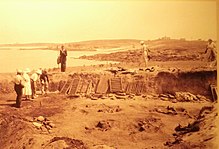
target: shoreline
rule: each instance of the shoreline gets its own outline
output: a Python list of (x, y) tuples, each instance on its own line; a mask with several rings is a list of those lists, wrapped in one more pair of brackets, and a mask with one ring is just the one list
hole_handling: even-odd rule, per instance
[[(208, 63), (201, 61), (194, 61), (190, 60), (192, 61), (164, 61), (166, 62), (160, 61), (155, 61), (149, 62), (148, 67), (158, 67), (164, 70), (166, 69), (167, 70), (172, 68), (179, 69), (182, 71), (187, 71), (198, 70), (202, 71), (206, 70), (207, 71), (212, 70), (216, 70), (217, 72), (217, 67), (211, 67), (213, 68), (207, 67)], [(66, 72), (68, 73), (73, 70), (80, 70), (96, 68), (104, 68), (109, 67), (107, 68), (114, 67), (123, 67), (129, 69), (133, 69), (133, 68), (138, 69), (142, 69), (146, 68), (141, 64), (140, 65), (136, 63), (130, 63), (114, 61), (110, 61), (115, 63), (102, 64), (90, 65), (72, 66), (66, 67)], [(46, 70), (51, 71), (58, 71), (61, 69), (60, 66), (58, 67), (45, 68)], [(0, 75), (14, 74), (16, 73), (16, 69), (14, 72), (0, 72)], [(94, 59), (88, 59), (91, 60), (96, 60)], [(106, 60), (102, 60), (103, 62)], [(102, 61), (100, 60), (99, 60), (97, 61)], [(193, 65), (190, 64), (193, 63)], [(78, 59), (80, 59), (79, 57)]]

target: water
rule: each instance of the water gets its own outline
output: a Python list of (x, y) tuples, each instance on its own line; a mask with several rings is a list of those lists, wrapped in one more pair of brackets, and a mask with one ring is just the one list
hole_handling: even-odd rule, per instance
[[(20, 47), (1, 47), (0, 50), (0, 73), (11, 72), (16, 72), (16, 69), (23, 69), (28, 68), (32, 69), (45, 68), (56, 68), (58, 67), (57, 62), (57, 58), (59, 54), (59, 51), (47, 50), (20, 50)], [(92, 55), (100, 53), (108, 53), (111, 51), (109, 50), (99, 50), (95, 51), (68, 51), (67, 63), (67, 67), (78, 66), (85, 66), (101, 64), (112, 63), (114, 62), (98, 61), (90, 60), (78, 59), (78, 57), (85, 55)]]

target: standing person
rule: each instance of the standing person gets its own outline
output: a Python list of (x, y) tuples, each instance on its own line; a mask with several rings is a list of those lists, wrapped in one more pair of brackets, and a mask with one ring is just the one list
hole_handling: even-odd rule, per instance
[(210, 40), (209, 38), (208, 43), (206, 47), (206, 49), (204, 53), (206, 54), (206, 60), (209, 62), (211, 62), (210, 66), (211, 68), (213, 64), (214, 65), (216, 66), (216, 62), (217, 56), (216, 46), (214, 42), (213, 42), (211, 38)]
[(60, 51), (60, 58), (61, 68), (61, 72), (65, 72), (66, 71), (66, 67), (67, 55), (67, 51), (62, 44)]
[(16, 107), (19, 108), (21, 107), (22, 95), (23, 94), (22, 90), (24, 87), (23, 82), (24, 84), (23, 80), (24, 82), (22, 75), (22, 71), (21, 70), (17, 70), (17, 73), (15, 78), (13, 82), (14, 82), (14, 89), (17, 95), (16, 100)]
[(24, 81), (25, 81), (23, 90), (24, 92), (24, 93), (26, 100), (30, 100), (31, 98), (32, 93), (31, 86), (31, 82), (29, 74), (30, 73), (30, 69), (28, 68), (26, 68), (23, 74)]
[(149, 58), (148, 52), (151, 51), (147, 48), (149, 47), (143, 42), (145, 41), (141, 41), (140, 43), (142, 46), (142, 50), (145, 64), (145, 67), (147, 67)]
[(38, 70), (36, 71), (31, 75), (30, 80), (31, 78), (31, 83), (32, 95), (32, 99), (37, 98), (36, 91), (37, 84), (36, 86), (37, 82), (37, 79), (38, 81), (40, 74), (41, 76), (41, 72), (42, 71)]
[(46, 70), (43, 70), (41, 75), (40, 75), (41, 89), (42, 95), (47, 94), (48, 89), (49, 81), (48, 75)]

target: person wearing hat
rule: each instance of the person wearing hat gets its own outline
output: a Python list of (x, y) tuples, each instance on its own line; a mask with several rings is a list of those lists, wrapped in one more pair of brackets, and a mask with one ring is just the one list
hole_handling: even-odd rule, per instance
[(60, 58), (61, 68), (61, 72), (65, 72), (66, 71), (66, 67), (67, 55), (67, 51), (62, 44), (60, 52)]
[(36, 91), (37, 84), (37, 80), (39, 80), (39, 76), (41, 75), (41, 70), (38, 70), (36, 71), (32, 74), (30, 78), (31, 80), (31, 85), (32, 95), (32, 99), (37, 98)]
[(41, 75), (40, 76), (41, 89), (42, 95), (47, 94), (48, 89), (49, 81), (48, 75), (46, 70), (43, 70)]
[(15, 104), (17, 108), (20, 108), (21, 107), (22, 95), (23, 94), (22, 90), (24, 87), (23, 83), (24, 83), (23, 77), (22, 76), (22, 72), (23, 74), (22, 70), (18, 69), (17, 72), (16, 76), (15, 77), (13, 83), (14, 81), (14, 89), (17, 95), (16, 100), (16, 104)]
[(210, 39), (209, 38), (208, 43), (206, 47), (206, 49), (204, 53), (206, 54), (206, 61), (211, 62), (210, 64), (210, 68), (212, 65), (216, 65), (216, 61), (217, 55), (216, 46), (212, 39)]
[(23, 90), (24, 91), (24, 95), (26, 99), (26, 100), (30, 100), (31, 98), (32, 93), (31, 86), (31, 82), (29, 74), (30, 73), (30, 69), (28, 68), (26, 68), (23, 74), (23, 77), (25, 82)]
[(142, 41), (140, 43), (142, 46), (142, 50), (145, 64), (145, 66), (146, 68), (148, 63), (149, 57), (148, 52), (151, 51), (147, 48), (149, 47), (144, 43), (146, 42)]

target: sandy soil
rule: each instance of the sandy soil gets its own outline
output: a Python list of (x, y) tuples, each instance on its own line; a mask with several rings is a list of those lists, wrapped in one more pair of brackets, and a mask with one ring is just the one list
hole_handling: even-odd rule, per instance
[[(199, 59), (192, 60), (184, 59), (180, 59), (173, 61), (160, 61), (151, 59), (148, 72), (144, 67), (133, 62), (126, 63), (81, 67), (68, 68), (66, 73), (59, 72), (59, 69), (49, 69), (50, 82), (50, 92), (46, 95), (41, 95), (37, 98), (29, 101), (23, 101), (21, 108), (14, 108), (15, 98), (15, 93), (13, 89), (12, 79), (14, 74), (0, 74), (0, 81), (1, 85), (0, 94), (0, 146), (5, 149), (32, 148), (36, 149), (43, 148), (47, 149), (62, 148), (72, 148), (83, 149), (87, 148), (96, 149), (135, 149), (188, 148), (197, 148), (210, 149), (217, 148), (216, 135), (217, 102), (212, 102), (211, 92), (209, 90), (209, 83), (216, 83), (216, 68), (209, 69), (206, 62), (204, 62)], [(134, 83), (143, 81), (144, 85), (131, 90), (117, 93), (110, 93), (109, 89), (105, 94), (98, 94), (94, 91), (88, 95), (82, 94), (76, 94), (79, 96), (71, 96), (59, 92), (62, 87), (60, 81), (66, 81), (76, 76), (86, 80), (92, 80), (94, 89), (98, 87), (98, 82), (102, 76), (112, 78), (121, 77), (123, 82), (124, 88), (128, 88), (129, 83)], [(126, 68), (125, 73), (120, 68)], [(105, 86), (100, 86), (101, 91)]]

